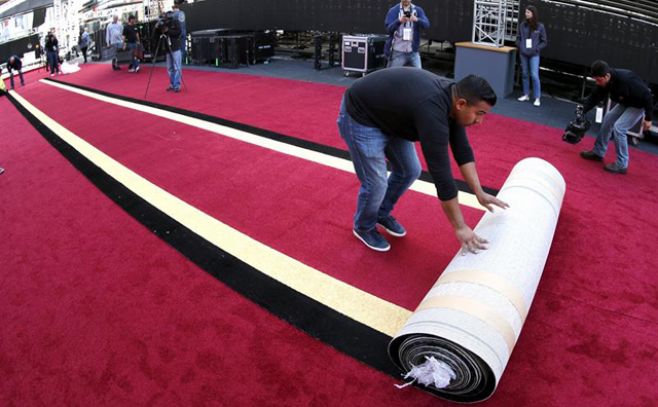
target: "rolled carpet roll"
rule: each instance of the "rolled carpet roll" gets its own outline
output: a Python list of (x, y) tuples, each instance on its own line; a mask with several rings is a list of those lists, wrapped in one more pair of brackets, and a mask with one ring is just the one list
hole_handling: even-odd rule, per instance
[(407, 373), (407, 377), (427, 386), (427, 390), (445, 399), (460, 402), (475, 402), (485, 400), (493, 394), (515, 345), (535, 294), (551, 245), (565, 191), (565, 181), (559, 172), (549, 163), (538, 158), (527, 158), (517, 163), (497, 196), (510, 204), (510, 208), (485, 214), (474, 230), (489, 241), (488, 249), (477, 254), (456, 255), (400, 331), (389, 344), (389, 354), (395, 364)]

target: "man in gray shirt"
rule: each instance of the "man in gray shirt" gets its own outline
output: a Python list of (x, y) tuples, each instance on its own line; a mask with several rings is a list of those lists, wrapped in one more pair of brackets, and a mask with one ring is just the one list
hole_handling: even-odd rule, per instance
[(114, 14), (113, 18), (113, 22), (109, 24), (106, 29), (106, 45), (109, 47), (113, 47), (115, 55), (112, 60), (112, 70), (120, 70), (117, 58), (116, 53), (123, 48), (123, 26), (118, 20), (118, 16)]

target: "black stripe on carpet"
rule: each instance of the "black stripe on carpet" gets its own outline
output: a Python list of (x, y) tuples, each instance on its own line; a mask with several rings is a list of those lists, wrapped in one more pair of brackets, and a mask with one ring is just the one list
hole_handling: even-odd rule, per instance
[[(197, 119), (243, 131), (276, 141), (339, 158), (350, 160), (350, 156), (349, 151), (282, 134), (241, 123), (232, 121), (218, 117), (139, 99), (132, 98), (111, 93), (75, 84), (60, 81), (48, 78), (44, 78), (44, 80), (50, 81), (116, 99), (151, 107)], [(460, 191), (471, 193), (470, 189), (464, 181), (455, 179), (457, 187)], [(433, 183), (433, 179), (427, 171), (423, 171), (419, 179), (428, 182)], [(497, 195), (499, 191), (493, 188), (483, 186), (483, 190), (488, 193), (493, 195)]]
[(153, 206), (110, 176), (59, 137), (10, 95), (11, 101), (19, 111), (44, 138), (103, 193), (149, 230), (215, 278), (282, 319), (342, 352), (396, 378), (400, 378), (400, 370), (388, 359), (387, 350), (390, 337), (352, 319), (288, 287), (213, 245)]

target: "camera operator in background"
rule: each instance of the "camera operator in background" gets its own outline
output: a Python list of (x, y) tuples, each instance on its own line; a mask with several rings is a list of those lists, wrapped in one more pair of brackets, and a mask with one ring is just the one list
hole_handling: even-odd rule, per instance
[(123, 45), (123, 49), (130, 49), (132, 58), (129, 67), (129, 72), (138, 72), (140, 68), (139, 65), (140, 61), (136, 54), (139, 48), (140, 44), (140, 38), (139, 34), (135, 25), (136, 17), (131, 14), (128, 19), (128, 25), (125, 26), (123, 30), (123, 39), (125, 42)]
[(394, 6), (389, 10), (385, 19), (385, 24), (388, 36), (385, 46), (385, 54), (389, 61), (388, 67), (396, 67), (408, 65), (419, 68), (422, 68), (421, 60), (419, 52), (420, 40), (420, 29), (429, 29), (430, 23), (424, 11), (421, 7), (411, 4), (411, 0), (402, 0), (399, 5)]
[(583, 109), (586, 113), (609, 96), (611, 100), (617, 104), (609, 111), (605, 115), (592, 151), (582, 151), (580, 154), (582, 158), (595, 161), (602, 161), (606, 153), (611, 134), (614, 140), (617, 158), (615, 162), (604, 165), (606, 171), (619, 174), (626, 174), (629, 162), (627, 133), (630, 128), (640, 121), (644, 113), (643, 131), (650, 129), (652, 123), (653, 105), (653, 99), (650, 89), (638, 75), (629, 70), (611, 68), (605, 61), (598, 60), (591, 65), (591, 76), (596, 82), (596, 87), (584, 103)]
[(186, 57), (186, 41), (187, 37), (186, 24), (186, 19), (185, 12), (179, 9), (181, 4), (185, 3), (185, 0), (174, 0), (172, 8), (173, 14), (173, 18), (177, 19), (179, 23), (181, 31), (181, 61)]
[(118, 16), (114, 14), (113, 18), (113, 22), (109, 24), (106, 28), (106, 46), (114, 48), (114, 56), (112, 59), (112, 70), (120, 70), (117, 57), (117, 53), (123, 48), (123, 26), (118, 20)]
[(11, 55), (6, 65), (8, 72), (10, 75), (10, 83), (11, 89), (14, 89), (14, 70), (18, 73), (22, 87), (25, 85), (22, 70), (22, 62), (20, 58), (16, 55)]
[(59, 52), (58, 41), (53, 31), (51, 30), (47, 34), (44, 46), (46, 53), (47, 61), (47, 65), (50, 69), (50, 76), (53, 76), (57, 73), (59, 73)]
[(180, 22), (173, 16), (173, 12), (167, 12), (158, 22), (156, 26), (160, 31), (161, 36), (159, 42), (166, 53), (167, 72), (169, 76), (170, 86), (165, 90), (179, 93), (182, 79), (181, 34)]

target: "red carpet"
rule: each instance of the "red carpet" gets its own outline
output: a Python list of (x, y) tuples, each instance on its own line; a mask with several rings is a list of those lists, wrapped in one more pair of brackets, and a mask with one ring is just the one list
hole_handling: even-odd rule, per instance
[[(148, 232), (91, 186), (2, 99), (2, 123), (8, 137), (0, 138), (0, 163), (8, 172), (0, 177), (0, 210), (8, 239), (0, 251), (3, 267), (0, 306), (4, 335), (0, 342), (0, 370), (3, 374), (2, 405), (78, 404), (233, 405), (354, 405), (445, 404), (414, 389), (398, 391), (389, 386), (395, 381), (309, 338), (223, 287)], [(658, 168), (655, 158), (633, 149), (629, 174), (624, 177), (604, 173), (600, 166), (577, 157), (579, 147), (589, 147), (590, 139), (575, 148), (559, 141), (560, 131), (494, 115), (471, 134), (483, 184), (499, 188), (514, 163), (525, 156), (539, 156), (552, 162), (567, 179), (567, 192), (551, 253), (531, 312), (499, 388), (487, 405), (650, 405), (658, 398), (655, 336), (658, 318), (658, 280), (652, 247), (658, 239), (654, 174)], [(394, 250), (382, 256), (365, 251), (348, 232), (356, 187), (355, 176), (99, 102), (33, 82), (19, 92), (40, 109), (138, 173), (217, 218), (306, 263), (386, 299), (413, 309), (457, 249), (435, 198), (409, 192), (395, 214), (410, 228), (410, 237), (394, 241)], [(241, 75), (185, 71), (189, 92), (159, 101), (342, 148), (334, 123), (342, 88)], [(115, 75), (100, 64), (64, 80), (134, 97), (141, 97), (134, 75)], [(480, 213), (468, 210), (469, 223), (474, 225)]]

